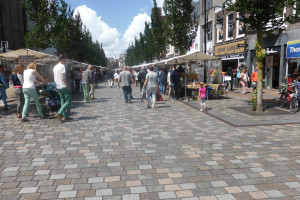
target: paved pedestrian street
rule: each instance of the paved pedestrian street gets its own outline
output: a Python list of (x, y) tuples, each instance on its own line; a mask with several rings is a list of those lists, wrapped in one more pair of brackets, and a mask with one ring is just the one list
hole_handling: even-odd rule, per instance
[[(86, 103), (77, 95), (72, 103), (71, 113), (74, 120), (66, 123), (61, 123), (56, 119), (52, 118), (43, 120), (38, 119), (34, 106), (29, 116), (30, 121), (25, 123), (18, 121), (14, 113), (1, 117), (0, 132), (0, 199), (6, 200), (65, 199), (106, 200), (172, 199), (193, 200), (274, 199), (300, 199), (300, 124), (252, 126), (236, 127), (217, 119), (179, 101), (169, 101), (164, 95), (165, 101), (158, 103), (156, 109), (146, 109), (146, 102), (140, 102), (135, 98), (131, 104), (125, 105), (123, 98), (122, 90), (118, 88), (108, 88), (106, 84), (101, 84), (96, 88), (95, 95), (98, 99), (91, 103)], [(133, 97), (139, 97), (138, 88), (133, 88)], [(210, 107), (210, 112), (214, 111), (214, 107)], [(222, 99), (220, 104), (227, 100)], [(297, 114), (290, 117), (300, 116)]]

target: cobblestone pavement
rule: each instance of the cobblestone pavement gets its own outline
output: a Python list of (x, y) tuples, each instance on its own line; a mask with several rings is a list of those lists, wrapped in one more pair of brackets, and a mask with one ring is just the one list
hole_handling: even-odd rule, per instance
[[(95, 90), (98, 99), (92, 103), (85, 104), (78, 98), (73, 101), (72, 107), (73, 121), (62, 124), (57, 119), (35, 120), (36, 114), (30, 113), (30, 122), (22, 123), (15, 119), (15, 113), (8, 116), (2, 116), (0, 127), (0, 199), (18, 199), (22, 200), (49, 199), (122, 200), (157, 199), (207, 200), (256, 199), (300, 199), (300, 145), (299, 124), (290, 125), (234, 127), (207, 115), (178, 101), (167, 101), (160, 102), (155, 110), (145, 108), (146, 104), (139, 102), (136, 98), (130, 105), (124, 105), (120, 88), (109, 88), (103, 84)], [(138, 96), (138, 89), (134, 88), (134, 97)]]
[[(220, 101), (219, 99), (205, 100), (208, 107), (206, 114), (217, 119), (222, 121), (228, 124), (236, 127), (253, 126), (275, 125), (296, 124), (300, 124), (300, 112), (291, 113), (288, 108), (279, 108), (279, 96), (278, 91), (270, 90), (266, 90), (264, 93), (264, 102), (265, 112), (261, 113), (258, 113), (252, 110), (251, 100), (252, 96), (249, 88), (246, 90), (250, 91), (245, 95), (240, 93), (239, 87), (232, 92), (228, 92), (228, 98), (224, 95)], [(184, 101), (184, 103), (200, 111), (200, 103), (197, 101)]]

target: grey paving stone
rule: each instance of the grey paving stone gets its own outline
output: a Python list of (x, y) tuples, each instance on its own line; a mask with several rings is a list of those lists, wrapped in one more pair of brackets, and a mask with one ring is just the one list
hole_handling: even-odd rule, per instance
[(71, 198), (76, 197), (77, 191), (62, 191), (61, 193), (60, 191), (58, 198), (60, 199)]
[[(167, 96), (163, 102), (158, 102), (156, 110), (145, 110), (145, 104), (135, 99), (128, 105), (124, 105), (121, 88), (108, 88), (104, 82), (96, 90), (97, 101), (85, 105), (81, 100), (82, 94), (75, 94), (72, 104), (71, 115), (75, 120), (63, 124), (51, 116), (46, 120), (37, 120), (37, 113), (30, 114), (30, 120), (27, 124), (15, 120), (15, 113), (1, 116), (0, 131), (0, 153), (1, 157), (0, 172), (0, 199), (20, 199), (39, 193), (39, 199), (100, 199), (104, 200), (135, 199), (174, 199), (195, 200), (207, 196), (217, 199), (249, 199), (253, 198), (290, 199), (299, 199), (300, 180), (299, 167), (299, 134), (300, 124), (282, 125), (288, 121), (293, 122), (294, 118), (299, 121), (300, 112), (295, 114), (252, 116), (228, 107), (248, 107), (247, 102), (242, 99), (233, 97), (228, 99), (207, 100), (209, 110), (203, 114), (179, 101), (169, 101)], [(235, 125), (251, 125), (242, 127), (236, 127), (215, 118), (219, 116)], [(165, 191), (166, 185), (177, 185), (178, 191)], [(139, 97), (139, 88), (133, 87), (133, 97)], [(277, 125), (255, 126), (266, 124), (271, 121)], [(34, 104), (29, 110), (35, 110)], [(133, 181), (131, 185), (127, 181)]]

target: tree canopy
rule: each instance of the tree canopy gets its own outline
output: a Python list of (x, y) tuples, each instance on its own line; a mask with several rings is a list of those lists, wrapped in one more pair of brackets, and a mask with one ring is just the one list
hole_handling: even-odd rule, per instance
[(87, 28), (83, 24), (79, 12), (73, 17), (74, 12), (68, 4), (63, 0), (57, 0), (53, 1), (45, 0), (24, 0), (23, 5), (27, 12), (28, 13), (29, 21), (25, 38), (26, 46), (33, 49), (44, 49), (53, 47), (57, 49), (58, 54), (62, 53), (66, 55), (68, 59), (73, 59), (81, 62), (85, 62), (96, 65), (107, 66), (107, 60), (102, 45), (99, 41), (93, 41), (91, 34)]
[(166, 28), (167, 30), (167, 39), (168, 43), (172, 45), (181, 52), (179, 54), (185, 54), (190, 48), (193, 42), (196, 35), (198, 26), (197, 19), (194, 17), (192, 15), (194, 8), (192, 4), (192, 0), (165, 0), (163, 8), (165, 12), (166, 16), (167, 24)]
[(130, 66), (141, 64), (144, 62), (151, 62), (155, 59), (165, 58), (167, 49), (167, 45), (173, 45), (177, 49), (179, 49), (181, 55), (182, 54), (186, 53), (190, 48), (196, 35), (198, 24), (197, 26), (196, 18), (192, 16), (194, 8), (192, 4), (192, 0), (166, 0), (163, 8), (165, 12), (166, 16), (162, 18), (161, 12), (161, 8), (158, 8), (156, 0), (153, 0), (153, 4), (154, 6), (152, 10), (151, 23), (146, 22), (145, 25), (144, 33), (140, 33), (139, 38), (135, 38), (134, 43), (130, 44), (126, 52), (125, 63), (127, 65), (132, 65)]
[[(258, 73), (257, 102), (255, 106), (256, 111), (261, 112), (263, 111), (263, 72), (262, 70), (263, 64), (266, 54), (265, 50), (263, 48), (263, 33), (267, 33), (275, 29), (284, 29), (284, 23), (299, 19), (300, 11), (300, 4), (299, 0), (233, 0), (226, 0), (224, 6), (230, 10), (235, 11), (239, 13), (239, 19), (246, 24), (247, 30), (256, 33), (257, 37), (257, 41), (255, 45), (257, 60)], [(284, 10), (288, 10), (292, 11), (284, 14)]]

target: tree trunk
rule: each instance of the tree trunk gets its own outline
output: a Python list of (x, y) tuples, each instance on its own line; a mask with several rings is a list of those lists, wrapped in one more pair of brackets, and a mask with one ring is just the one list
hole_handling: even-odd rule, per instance
[(256, 49), (257, 61), (258, 74), (257, 87), (257, 102), (256, 111), (259, 112), (263, 112), (263, 61), (265, 57), (265, 52), (262, 46), (262, 39), (263, 29), (262, 27), (258, 27), (257, 30), (257, 45)]

